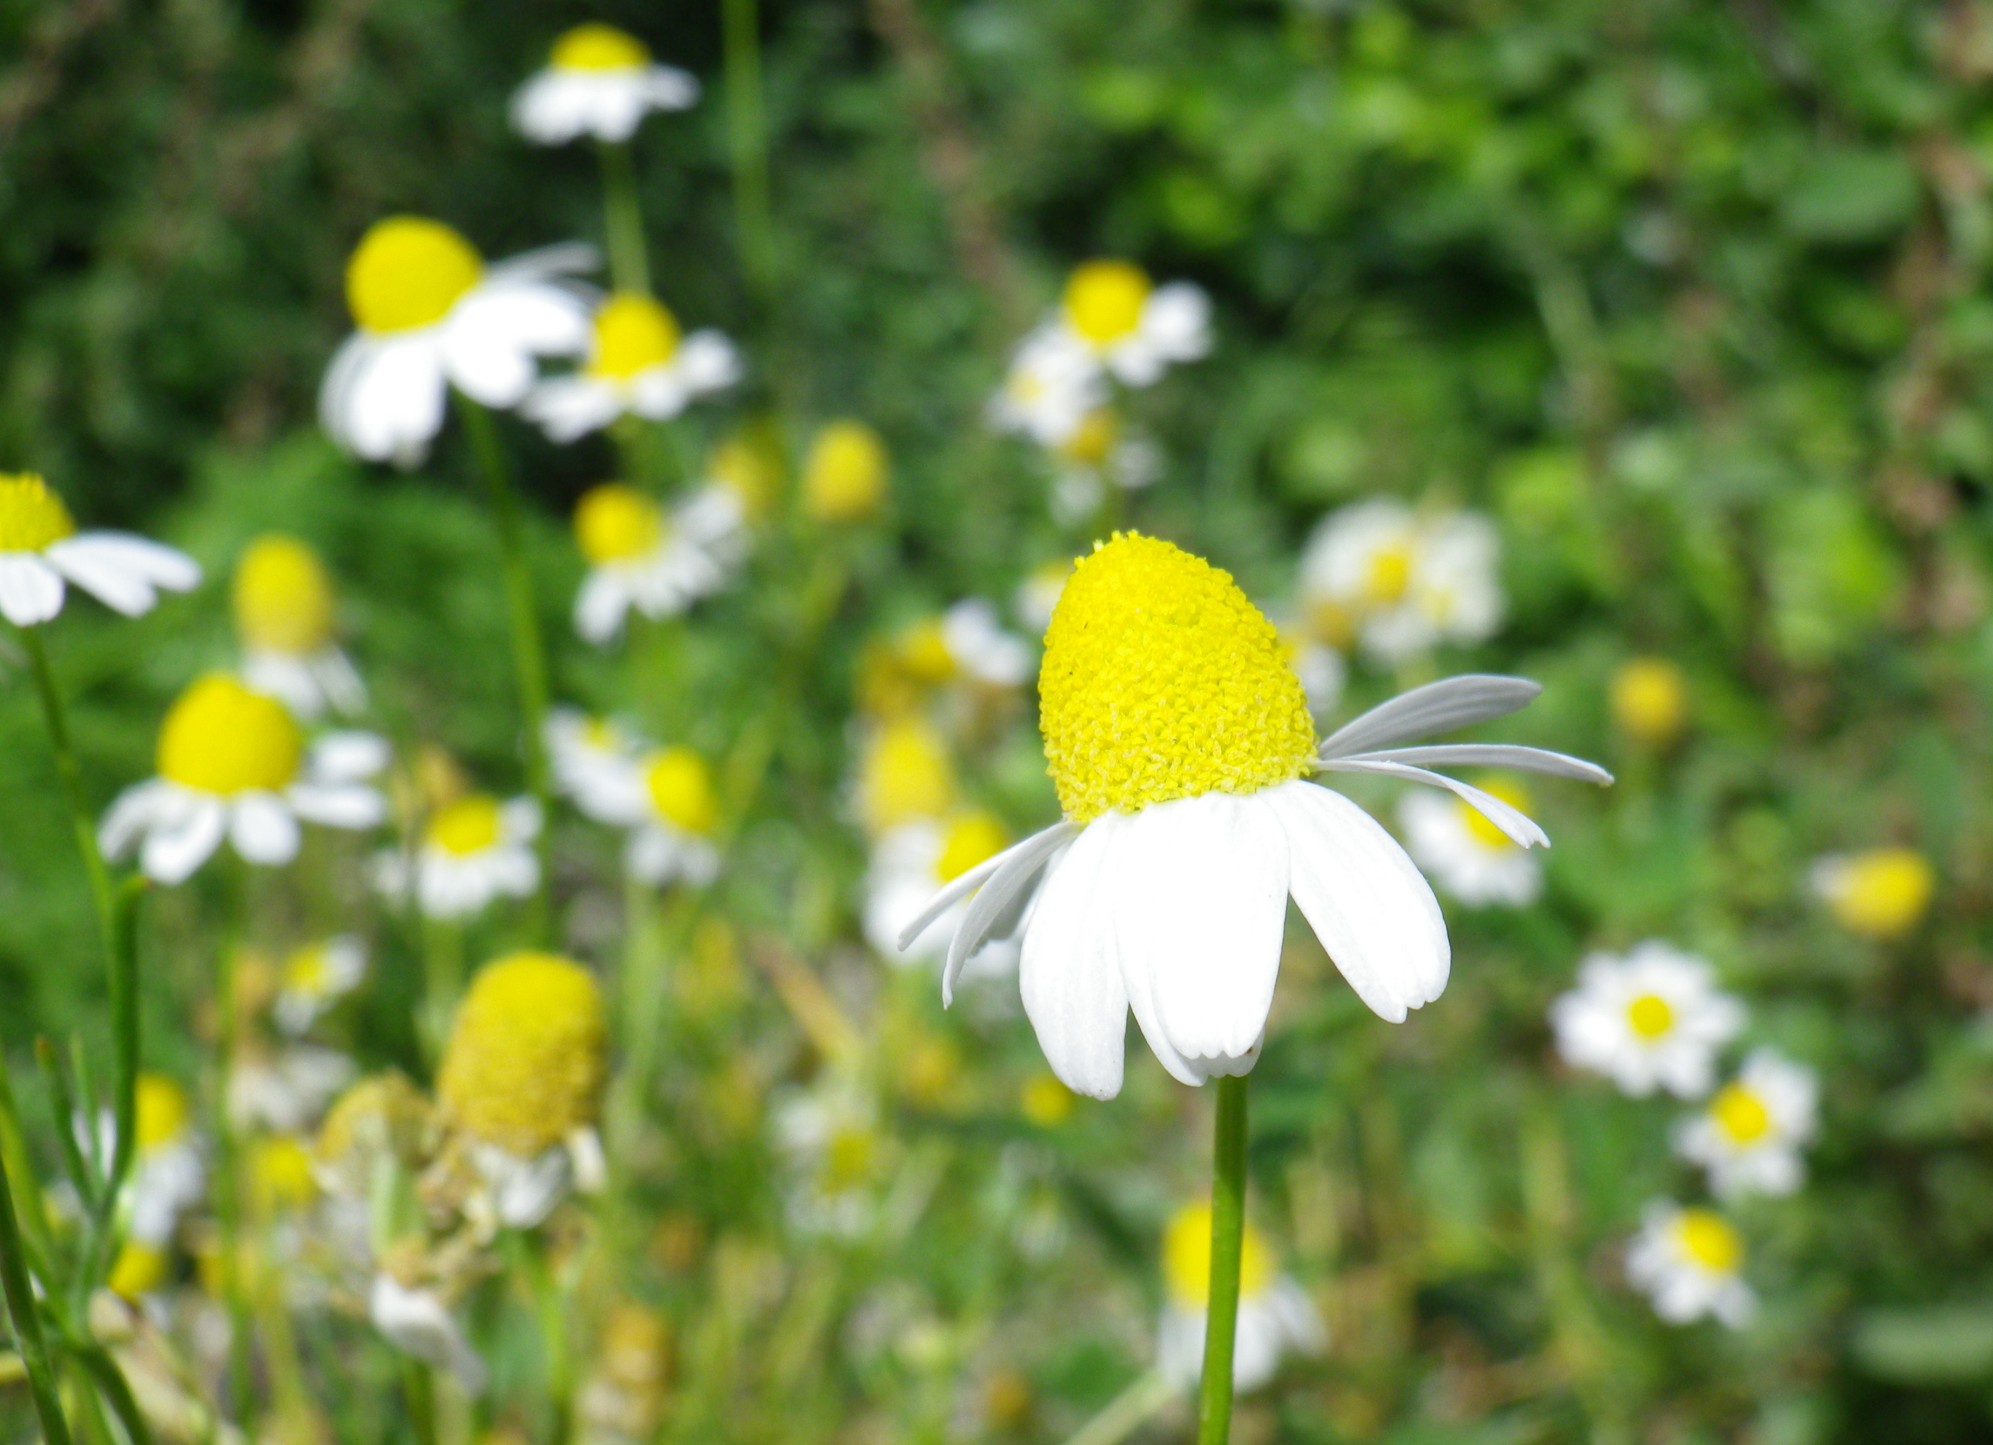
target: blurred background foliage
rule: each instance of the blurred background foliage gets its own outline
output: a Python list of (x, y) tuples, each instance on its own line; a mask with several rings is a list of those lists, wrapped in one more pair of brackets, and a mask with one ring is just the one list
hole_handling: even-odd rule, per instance
[[(841, 824), (851, 670), (864, 635), (970, 592), (1005, 598), (1030, 567), (1070, 550), (1020, 452), (981, 421), (1007, 352), (1078, 258), (1121, 254), (1213, 293), (1219, 349), (1143, 402), (1169, 462), (1140, 517), (1278, 597), (1314, 516), (1359, 496), (1449, 497), (1497, 517), (1511, 614), (1502, 641), (1456, 661), (1528, 672), (1550, 687), (1524, 731), (1620, 769), (1612, 797), (1550, 797), (1550, 895), (1527, 914), (1454, 910), (1456, 982), (1416, 1026), (1385, 1030), (1297, 944), (1256, 1091), (1255, 1203), (1330, 1313), (1332, 1352), (1244, 1421), (1259, 1440), (1965, 1442), (1993, 1434), (1993, 759), (1989, 520), (1993, 515), (1993, 6), (1868, 0), (1514, 0), (1075, 4), (1065, 0), (763, 0), (771, 239), (761, 255), (738, 236), (719, 8), (443, 0), (0, 0), (0, 460), (47, 473), (82, 519), (166, 536), (210, 565), (203, 601), (135, 624), (65, 615), (59, 649), (100, 796), (143, 774), (164, 699), (227, 652), (226, 566), (248, 536), (278, 526), (322, 547), (347, 596), (349, 631), (397, 735), (441, 738), (506, 787), (513, 729), (490, 542), (457, 447), (406, 477), (342, 460), (312, 425), (317, 380), (346, 325), (340, 269), (363, 226), (393, 210), (446, 218), (493, 257), (598, 230), (596, 177), (585, 153), (528, 148), (508, 132), (503, 101), (561, 27), (592, 17), (624, 25), (709, 86), (698, 110), (647, 125), (636, 152), (659, 289), (681, 316), (738, 337), (751, 361), (747, 406), (785, 420), (863, 415), (893, 448), (893, 523), (856, 549), (857, 584), (810, 681), (732, 893), (736, 917), (813, 962), (845, 949), (862, 846)], [(1583, 951), (1658, 934), (1707, 955), (1756, 1011), (1756, 1032), (1822, 1071), (1827, 1125), (1804, 1193), (1746, 1214), (1764, 1320), (1743, 1336), (1663, 1327), (1618, 1281), (1617, 1249), (1648, 1196), (1676, 1187), (1665, 1114), (1557, 1073), (1543, 1015)], [(900, 1306), (987, 1322), (974, 1348), (1029, 1374), (1045, 1438), (1113, 1393), (1142, 1360), (1150, 1234), (1173, 1199), (1202, 1186), (1202, 1106), (1142, 1058), (1126, 1098), (1033, 1145), (1079, 1218), (1065, 1253), (1000, 1280), (993, 1210), (951, 1163), (918, 1230), (837, 1278), (875, 1320)], [(743, 1203), (757, 1162), (724, 1116), (744, 1022), (698, 1034), (696, 1005), (673, 1042), (691, 1055), (657, 1206), (695, 1217), (738, 1311), (692, 1323), (691, 1358), (739, 1393), (686, 1407), (732, 1439), (935, 1438), (934, 1380), (972, 1372), (961, 1343), (844, 1360), (751, 1359), (765, 1300), (824, 1284), (771, 1244), (769, 1203)], [(91, 937), (29, 690), (10, 674), (0, 700), (0, 1037), (10, 1052), (101, 1017)], [(1835, 933), (1804, 887), (1816, 854), (1895, 841), (1923, 849), (1942, 879), (1933, 922), (1907, 943), (1878, 949)], [(579, 568), (558, 519), (612, 464), (606, 444), (558, 450), (507, 426), (541, 516), (534, 533), (547, 627), (558, 634)], [(724, 598), (664, 716), (718, 747), (763, 681), (728, 645), (768, 603)], [(1694, 730), (1670, 757), (1635, 755), (1608, 725), (1605, 679), (1631, 653), (1669, 656), (1689, 675)], [(147, 1027), (156, 1063), (197, 1058), (198, 912), (166, 898)], [(991, 762), (987, 790), (1032, 827), (1052, 808), (1028, 738)], [(908, 1104), (908, 1137), (992, 1150), (1017, 1143), (1002, 1103), (939, 1122)], [(890, 1009), (953, 1033), (972, 1073), (994, 1065), (916, 980), (892, 979)], [(608, 666), (568, 645), (557, 661), (563, 695), (605, 700)], [(392, 955), (371, 1048), (396, 1058)], [(1002, 1034), (1013, 1075), (1033, 1056), (1021, 1022)]]

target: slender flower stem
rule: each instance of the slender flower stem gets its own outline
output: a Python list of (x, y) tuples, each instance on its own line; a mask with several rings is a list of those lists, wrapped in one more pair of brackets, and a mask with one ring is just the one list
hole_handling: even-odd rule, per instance
[(723, 37), (729, 143), (733, 171), (736, 224), (747, 279), (764, 302), (773, 294), (769, 188), (769, 166), (763, 99), (758, 0), (724, 0)]
[(4, 1291), (17, 1342), (47, 1445), (69, 1445), (70, 1437), (28, 1273), (4, 1158), (0, 1158), (0, 1289)]
[(1212, 1234), (1207, 1323), (1199, 1413), (1198, 1445), (1227, 1445), (1233, 1395), (1233, 1363), (1243, 1245), (1248, 1089), (1249, 1074), (1218, 1079), (1211, 1217)]
[(246, 865), (227, 857), (224, 868), (227, 884), (226, 915), (216, 962), (217, 1039), (215, 1064), (217, 1072), (211, 1120), (216, 1156), (215, 1203), (219, 1238), (221, 1290), (229, 1318), (229, 1391), (236, 1422), (246, 1435), (253, 1433), (254, 1404), (252, 1318), (242, 1276), (242, 1230), (239, 1156), (230, 1099), (237, 1047), (238, 1006), (236, 976), (247, 901)]
[(1152, 1419), (1177, 1396), (1176, 1386), (1158, 1371), (1152, 1370), (1139, 1377), (1066, 1440), (1066, 1445), (1119, 1445)]
[(409, 1356), (403, 1356), (401, 1363), (402, 1384), (411, 1433), (417, 1445), (436, 1445), (437, 1439), (435, 1387), (432, 1368), (426, 1363)]
[(629, 145), (602, 141), (597, 146), (604, 190), (605, 226), (609, 267), (613, 286), (619, 292), (649, 295), (650, 289), (644, 228)]
[(549, 687), (546, 655), (540, 631), (530, 568), (526, 557), (520, 507), (489, 411), (459, 394), (460, 409), (487, 492), (500, 545), (516, 677), (523, 717), (523, 748), (528, 787), (541, 812), (541, 825), (535, 843), (541, 869), (531, 932), (544, 943), (551, 939), (551, 858), (552, 796), (545, 746), (545, 724), (549, 708)]
[(116, 927), (114, 897), (109, 873), (99, 848), (94, 821), (84, 796), (81, 768), (73, 747), (67, 715), (38, 627), (19, 628), (45, 717), (58, 771), (95, 905), (101, 937), (107, 953), (113, 950)]

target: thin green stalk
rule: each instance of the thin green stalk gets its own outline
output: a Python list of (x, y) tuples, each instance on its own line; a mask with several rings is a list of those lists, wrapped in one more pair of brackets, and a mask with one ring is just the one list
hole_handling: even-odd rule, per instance
[(461, 926), (452, 921), (423, 918), (421, 925), (425, 993), (420, 1024), (421, 1040), (428, 1065), (433, 1069), (439, 1065), (463, 983), (464, 965), (464, 938)]
[(605, 223), (609, 269), (615, 291), (648, 295), (650, 290), (644, 227), (629, 145), (602, 141), (598, 147), (604, 193)]
[(428, 1364), (409, 1356), (403, 1356), (401, 1363), (402, 1386), (407, 1409), (411, 1433), (417, 1445), (437, 1445), (435, 1386), (432, 1369)]
[(137, 1118), (136, 1099), (140, 1054), (140, 1022), (138, 1001), (137, 908), (149, 885), (141, 876), (129, 880), (114, 895), (110, 968), (114, 1064), (113, 1097), (114, 1137), (112, 1155), (105, 1172), (101, 1205), (90, 1221), (80, 1285), (85, 1294), (104, 1281), (115, 1259), (117, 1243), (117, 1205), (137, 1154)]
[(1176, 1397), (1176, 1389), (1170, 1380), (1157, 1371), (1152, 1370), (1140, 1376), (1067, 1439), (1066, 1445), (1118, 1445), (1151, 1420)]
[(758, 0), (724, 0), (723, 39), (729, 145), (733, 171), (736, 223), (746, 276), (765, 304), (772, 294), (772, 240), (770, 223), (769, 166), (763, 99)]
[(567, 1334), (567, 1319), (570, 1303), (547, 1257), (545, 1242), (526, 1233), (515, 1233), (514, 1240), (523, 1273), (534, 1296), (545, 1357), (547, 1398), (551, 1418), (547, 1445), (566, 1445), (572, 1434), (573, 1369)]
[(541, 827), (535, 843), (541, 870), (530, 932), (543, 943), (551, 942), (551, 861), (552, 793), (544, 737), (550, 698), (546, 655), (540, 631), (529, 564), (525, 554), (520, 507), (490, 413), (478, 403), (459, 396), (460, 408), (486, 489), (498, 536), (509, 614), (510, 636), (523, 719), (523, 748), (528, 787), (541, 811)]
[(4, 1157), (0, 1157), (0, 1287), (4, 1293), (46, 1445), (70, 1445), (70, 1432), (62, 1409), (55, 1375), (27, 1271)]
[(100, 1205), (101, 1177), (95, 1163), (94, 1140), (87, 1152), (79, 1136), (78, 1121), (94, 1136), (96, 1121), (87, 1118), (80, 1106), (71, 1076), (58, 1050), (45, 1038), (37, 1038), (35, 1047), (36, 1060), (56, 1111), (58, 1145), (65, 1170), (87, 1209), (94, 1213)]
[(238, 1152), (229, 1102), (237, 1044), (236, 964), (242, 941), (246, 893), (244, 871), (231, 857), (225, 870), (228, 876), (227, 910), (216, 965), (217, 1046), (215, 1062), (218, 1076), (213, 1093), (212, 1128), (216, 1155), (214, 1190), (219, 1237), (221, 1289), (229, 1318), (229, 1389), (237, 1424), (247, 1434), (253, 1433), (254, 1390), (251, 1315), (241, 1276), (242, 1225)]
[(71, 1346), (72, 1356), (96, 1385), (97, 1391), (111, 1408), (126, 1435), (129, 1445), (151, 1445), (150, 1429), (127, 1380), (109, 1352), (100, 1345)]
[(103, 945), (108, 956), (115, 951), (115, 908), (112, 882), (98, 843), (95, 824), (84, 794), (81, 768), (73, 746), (67, 715), (38, 627), (19, 628), (40, 699), (63, 791), (88, 878)]
[(1227, 1445), (1233, 1400), (1233, 1363), (1243, 1244), (1248, 1088), (1249, 1074), (1218, 1079), (1212, 1200), (1212, 1241), (1206, 1336), (1199, 1410), (1198, 1445)]

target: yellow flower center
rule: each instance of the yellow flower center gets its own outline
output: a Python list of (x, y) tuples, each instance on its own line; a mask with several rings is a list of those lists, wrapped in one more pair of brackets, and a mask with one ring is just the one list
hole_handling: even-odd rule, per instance
[(646, 768), (645, 781), (652, 804), (659, 817), (681, 831), (702, 836), (710, 834), (718, 822), (718, 804), (709, 767), (701, 756), (687, 748), (673, 747), (658, 752)]
[(592, 346), (587, 369), (591, 375), (625, 383), (644, 371), (668, 363), (678, 350), (682, 332), (674, 315), (660, 302), (638, 293), (615, 293), (596, 311)]
[(332, 986), (325, 945), (311, 945), (297, 950), (286, 961), (283, 971), (283, 986), (287, 991), (313, 998), (323, 997)]
[(1027, 1121), (1037, 1127), (1048, 1129), (1057, 1127), (1070, 1119), (1077, 1106), (1077, 1096), (1052, 1074), (1044, 1071), (1032, 1077), (1020, 1092), (1020, 1109)]
[[(1517, 845), (1491, 821), (1477, 810), (1462, 801), (1457, 804), (1463, 824), (1476, 842), (1489, 849), (1506, 851), (1515, 849)], [(1485, 792), (1521, 811), (1528, 812), (1531, 805), (1530, 795), (1521, 785), (1507, 780), (1483, 780), (1476, 784)]]
[(109, 1290), (125, 1299), (135, 1300), (158, 1289), (166, 1282), (169, 1271), (169, 1260), (164, 1250), (157, 1245), (134, 1239), (126, 1242), (120, 1250), (107, 1282)]
[(1772, 1122), (1769, 1111), (1762, 1099), (1742, 1083), (1732, 1082), (1719, 1091), (1710, 1104), (1710, 1115), (1724, 1135), (1735, 1145), (1750, 1145), (1763, 1139), (1770, 1131)]
[(1040, 677), (1041, 725), (1049, 768), (1066, 816), (1083, 824), (1110, 810), (1131, 813), (1154, 803), (1212, 792), (1247, 793), (1303, 776), (1315, 755), (1316, 736), (1300, 681), (1287, 661), (1277, 631), (1224, 572), (1166, 542), (1125, 532), (1080, 560), (1051, 618)]
[(388, 334), (424, 328), (440, 322), (483, 275), (482, 261), (475, 249), (454, 228), (426, 218), (399, 216), (377, 221), (366, 233), (347, 264), (346, 285), (349, 308), (359, 328), (370, 333)]
[(1610, 707), (1616, 725), (1635, 741), (1652, 748), (1664, 748), (1679, 736), (1687, 720), (1688, 702), (1686, 681), (1680, 669), (1673, 663), (1659, 658), (1636, 658), (1619, 667), (1610, 684)]
[(803, 482), (803, 500), (806, 514), (815, 521), (840, 522), (859, 520), (875, 512), (885, 498), (889, 469), (888, 453), (880, 436), (870, 427), (853, 419), (832, 422), (819, 431), (806, 458)]
[(557, 39), (552, 49), (550, 63), (553, 69), (561, 71), (596, 72), (639, 69), (648, 65), (652, 56), (644, 43), (620, 29), (601, 23), (586, 23), (569, 29)]
[(1152, 289), (1150, 279), (1140, 267), (1123, 261), (1101, 260), (1080, 264), (1069, 278), (1063, 301), (1068, 323), (1084, 339), (1096, 346), (1107, 346), (1136, 332)]
[(490, 964), (478, 974), (459, 1009), (438, 1076), (438, 1096), (455, 1121), (469, 1133), (521, 1157), (534, 1157), (596, 1120), (606, 1066), (606, 1023), (600, 991), (593, 977), (579, 965), (553, 954), (524, 952)]
[(1119, 424), (1114, 412), (1104, 407), (1090, 411), (1059, 448), (1060, 455), (1069, 462), (1091, 468), (1099, 468), (1107, 464), (1119, 436)]
[(470, 794), (450, 802), (435, 813), (427, 826), (426, 843), (454, 857), (467, 857), (487, 851), (498, 844), (503, 834), (502, 807), (498, 800), (486, 794)]
[(0, 554), (18, 552), (38, 552), (75, 534), (76, 527), (65, 505), (38, 473), (0, 474)]
[(783, 489), (783, 460), (780, 446), (772, 443), (763, 428), (751, 428), (735, 434), (714, 447), (706, 471), (710, 480), (726, 487), (738, 497), (749, 519), (763, 518), (772, 511)]
[[(1180, 1307), (1202, 1311), (1208, 1303), (1211, 1256), (1211, 1209), (1206, 1202), (1183, 1207), (1170, 1221), (1164, 1236), (1163, 1260), (1166, 1286), (1174, 1302)], [(1240, 1280), (1240, 1297), (1247, 1300), (1265, 1291), (1273, 1281), (1273, 1263), (1271, 1252), (1258, 1232), (1249, 1223), (1244, 1230)]]
[(898, 648), (899, 659), (907, 674), (915, 681), (932, 686), (947, 682), (957, 671), (956, 660), (948, 645), (944, 626), (940, 618), (930, 618), (912, 627), (900, 638)]
[(303, 735), (283, 705), (223, 675), (208, 675), (190, 686), (169, 710), (158, 741), (157, 766), (161, 777), (193, 790), (225, 796), (251, 791), (280, 791), (295, 779), (303, 753)]
[(1408, 589), (1412, 573), (1413, 555), (1409, 545), (1401, 543), (1381, 548), (1370, 557), (1363, 580), (1362, 591), (1363, 600), (1372, 607), (1388, 607), (1400, 601)]
[(861, 766), (858, 800), (859, 815), (871, 832), (882, 833), (912, 821), (946, 815), (954, 800), (955, 782), (945, 745), (936, 731), (922, 719), (908, 717), (884, 725), (873, 737)]
[(285, 1135), (260, 1140), (249, 1160), (249, 1192), (256, 1211), (264, 1217), (300, 1208), (310, 1203), (317, 1191), (309, 1151), (296, 1139)]
[(579, 549), (590, 564), (597, 566), (629, 561), (656, 551), (665, 534), (665, 518), (658, 504), (635, 488), (618, 482), (594, 487), (581, 498), (574, 516), (574, 532)]
[(1732, 1225), (1720, 1215), (1708, 1208), (1694, 1207), (1682, 1211), (1675, 1223), (1676, 1238), (1681, 1250), (1691, 1261), (1713, 1274), (1734, 1275), (1743, 1263), (1744, 1251), (1742, 1240)]
[(1851, 933), (1878, 940), (1893, 939), (1909, 932), (1922, 919), (1935, 889), (1935, 873), (1921, 854), (1905, 847), (1870, 851), (1846, 860), (1829, 892), (1829, 905), (1837, 920)]
[(333, 637), (334, 609), (331, 583), (317, 555), (306, 544), (289, 536), (269, 535), (255, 539), (237, 563), (232, 599), (238, 632), (247, 645), (256, 649), (296, 656), (313, 654), (325, 648)]
[(980, 811), (962, 814), (948, 828), (936, 866), (937, 882), (949, 882), (1003, 850), (1009, 843), (1008, 834), (1001, 823), (989, 814)]
[(184, 1091), (170, 1078), (154, 1073), (141, 1073), (136, 1082), (135, 1146), (141, 1155), (177, 1141), (185, 1134), (191, 1119), (191, 1105)]
[(845, 1125), (835, 1130), (827, 1144), (824, 1155), (822, 1185), (826, 1192), (837, 1193), (855, 1188), (866, 1182), (870, 1175), (877, 1152), (876, 1140), (871, 1130), (855, 1125)]
[(1662, 1038), (1673, 1029), (1675, 1022), (1675, 1009), (1667, 1000), (1657, 995), (1648, 994), (1635, 998), (1627, 1007), (1627, 1022), (1636, 1037), (1649, 1042)]

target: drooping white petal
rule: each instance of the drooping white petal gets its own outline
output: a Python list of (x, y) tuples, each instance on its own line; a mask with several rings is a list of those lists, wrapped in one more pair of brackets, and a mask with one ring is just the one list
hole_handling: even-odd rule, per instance
[(99, 847), (109, 858), (121, 859), (136, 842), (170, 806), (176, 788), (157, 779), (152, 779), (127, 789), (115, 799), (101, 823), (98, 832)]
[(621, 632), (632, 598), (619, 570), (603, 568), (591, 572), (584, 581), (576, 599), (574, 621), (577, 634), (585, 641), (600, 646), (611, 641)]
[(295, 858), (300, 844), (300, 832), (296, 816), (280, 797), (270, 793), (250, 792), (235, 798), (230, 807), (230, 838), (237, 852), (247, 861), (262, 866), (282, 866)]
[(146, 876), (169, 887), (183, 882), (214, 854), (227, 830), (227, 809), (218, 798), (186, 794), (187, 806), (175, 817), (155, 823), (141, 850), (141, 867)]
[[(1100, 887), (1101, 903), (1112, 911), (1113, 949), (1136, 1023), (1161, 1065), (1178, 1081), (1197, 1088), (1209, 1079), (1210, 1071), (1180, 1054), (1162, 1024), (1156, 999), (1155, 976), (1148, 957), (1131, 949), (1143, 943), (1138, 913), (1153, 904), (1153, 892), (1145, 880), (1160, 867), (1157, 856), (1177, 842), (1177, 829), (1169, 825), (1167, 813), (1160, 827), (1152, 815), (1170, 805), (1155, 805), (1131, 817), (1109, 814), (1088, 824), (1089, 831), (1111, 821), (1118, 833), (1112, 868), (1104, 874)], [(1136, 826), (1147, 819), (1149, 827)]]
[(45, 623), (60, 613), (66, 586), (62, 576), (36, 553), (0, 553), (0, 613), (16, 626), (26, 627)]
[(377, 734), (358, 730), (345, 730), (325, 734), (316, 741), (311, 750), (310, 771), (314, 780), (328, 782), (351, 782), (376, 777), (385, 770), (391, 759), (391, 750), (386, 740)]
[(1377, 761), (1396, 762), (1430, 769), (1448, 766), (1497, 767), (1563, 777), (1605, 786), (1614, 782), (1611, 774), (1592, 762), (1557, 752), (1527, 746), (1498, 744), (1455, 744), (1402, 747), (1339, 755), (1337, 761)]
[(357, 783), (307, 781), (294, 784), (285, 794), (290, 807), (298, 817), (321, 826), (350, 830), (366, 830), (380, 825), (386, 817), (386, 802), (379, 790)]
[(1322, 764), (1324, 771), (1390, 776), (1442, 788), (1453, 793), (1480, 813), (1520, 847), (1549, 846), (1549, 838), (1539, 825), (1515, 807), (1477, 787), (1438, 773), (1396, 762), (1339, 757)]
[(953, 986), (965, 964), (1006, 914), (1034, 884), (1046, 860), (1054, 853), (1062, 839), (1047, 836), (1055, 831), (1048, 829), (1027, 841), (1036, 846), (1019, 850), (993, 873), (969, 905), (949, 949), (943, 977), (944, 1007), (952, 1002)]
[(733, 384), (740, 378), (741, 366), (737, 350), (723, 334), (716, 330), (708, 328), (694, 331), (684, 339), (675, 361), (687, 391), (697, 393), (721, 389)]
[(1103, 1100), (1118, 1095), (1123, 1079), (1128, 997), (1114, 948), (1114, 854), (1124, 821), (1111, 814), (1088, 825), (1052, 870), (1025, 931), (1019, 977), (1023, 1005), (1053, 1072), (1073, 1091)]
[(543, 382), (527, 396), (521, 406), (521, 413), (539, 425), (551, 440), (565, 444), (606, 426), (622, 413), (623, 403), (620, 391), (610, 384), (589, 376), (564, 376)]
[(999, 870), (1023, 855), (1041, 853), (1043, 857), (1073, 834), (1076, 825), (1063, 821), (1022, 840), (961, 874), (940, 889), (921, 912), (900, 930), (897, 941), (899, 948), (904, 949), (917, 937), (942, 917), (955, 903), (980, 887)]
[(1398, 695), (1346, 724), (1321, 744), (1320, 757), (1331, 759), (1390, 746), (1504, 716), (1523, 708), (1542, 691), (1540, 685), (1527, 679), (1500, 675), (1469, 674), (1440, 680)]
[(84, 533), (53, 544), (46, 552), (49, 563), (74, 583), (127, 617), (141, 615), (156, 605), (158, 588), (185, 592), (199, 583), (200, 567), (182, 553), (142, 538), (110, 533)]

